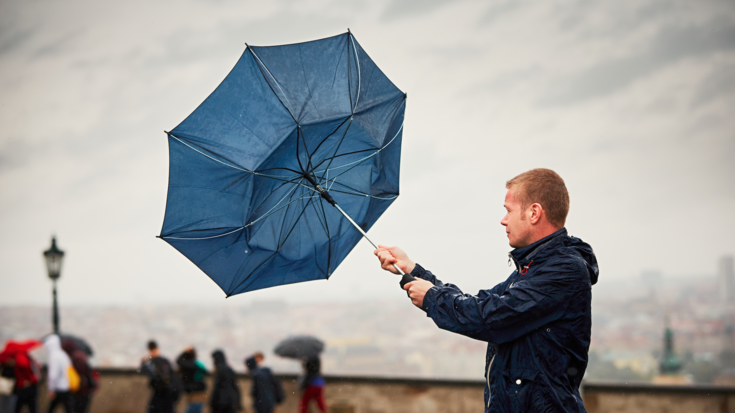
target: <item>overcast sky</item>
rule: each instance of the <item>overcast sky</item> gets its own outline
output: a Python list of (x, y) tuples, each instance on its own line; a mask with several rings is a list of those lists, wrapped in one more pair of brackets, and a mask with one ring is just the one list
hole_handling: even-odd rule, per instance
[[(223, 303), (225, 294), (187, 259), (155, 236), (160, 232), (166, 199), (168, 155), (165, 133), (186, 117), (224, 78), (248, 44), (271, 45), (304, 41), (340, 34), (349, 27), (369, 55), (408, 98), (403, 141), (401, 195), (370, 232), (380, 243), (402, 246), (418, 262), (468, 291), (491, 287), (509, 275), (507, 239), (502, 228), (504, 181), (535, 166), (553, 168), (565, 179), (571, 195), (568, 231), (591, 244), (599, 257), (602, 278), (592, 295), (604, 296), (606, 284), (651, 270), (678, 277), (714, 274), (718, 256), (735, 253), (735, 1), (449, 1), (436, 0), (196, 1), (4, 0), (0, 8), (0, 304), (49, 304), (51, 288), (41, 256), (54, 233), (67, 255), (59, 285), (61, 304)], [(395, 278), (379, 270), (370, 245), (362, 241), (329, 280), (268, 289), (228, 298), (244, 305), (256, 300), (318, 301), (404, 298)]]

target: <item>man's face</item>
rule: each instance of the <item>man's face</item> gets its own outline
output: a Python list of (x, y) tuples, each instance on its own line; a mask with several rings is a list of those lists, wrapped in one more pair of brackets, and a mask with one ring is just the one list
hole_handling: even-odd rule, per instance
[(507, 212), (500, 224), (506, 227), (506, 234), (509, 240), (509, 243), (512, 248), (520, 248), (530, 244), (531, 234), (531, 225), (530, 221), (526, 215), (526, 211), (522, 210), (522, 206), (521, 201), (516, 198), (514, 194), (514, 189), (512, 186), (507, 192), (505, 199), (504, 206)]

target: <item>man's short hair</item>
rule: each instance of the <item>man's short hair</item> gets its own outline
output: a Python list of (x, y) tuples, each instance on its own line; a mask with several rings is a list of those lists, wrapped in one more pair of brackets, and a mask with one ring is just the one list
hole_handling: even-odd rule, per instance
[(150, 351), (154, 350), (158, 348), (158, 346), (155, 340), (149, 340), (147, 344), (147, 347), (149, 351)]
[(531, 205), (535, 203), (539, 203), (545, 212), (548, 220), (552, 225), (558, 228), (564, 227), (570, 204), (569, 195), (563, 179), (555, 172), (549, 169), (537, 168), (523, 173), (506, 182), (506, 189), (516, 188), (515, 194), (521, 202), (523, 210), (527, 209)]

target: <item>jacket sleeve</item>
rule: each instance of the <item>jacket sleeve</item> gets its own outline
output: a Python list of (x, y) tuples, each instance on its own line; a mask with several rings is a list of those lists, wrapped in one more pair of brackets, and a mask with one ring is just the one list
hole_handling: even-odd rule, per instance
[(583, 282), (580, 265), (572, 260), (560, 260), (541, 267), (527, 278), (516, 282), (506, 289), (508, 280), (492, 289), (482, 291), (476, 296), (459, 293), (457, 288), (432, 287), (427, 293), (424, 299), (424, 305), (428, 315), (440, 328), (474, 338), (499, 344), (514, 340), (548, 323), (559, 319), (563, 314), (571, 297), (582, 288), (588, 288), (589, 283)]
[[(411, 274), (415, 277), (421, 278), (430, 282), (436, 286), (428, 291), (424, 299), (423, 310), (427, 312), (427, 316), (432, 317), (428, 310), (431, 301), (429, 298), (432, 291), (436, 290), (451, 295), (468, 299), (473, 295), (463, 293), (458, 286), (451, 284), (445, 284), (435, 277), (431, 272), (417, 264)], [(435, 320), (434, 321), (439, 327), (474, 339), (487, 341), (481, 331), (474, 329), (451, 330), (443, 327)], [(504, 291), (509, 279), (499, 284), (488, 290), (481, 290), (476, 297), (483, 299), (494, 294), (499, 294)]]
[[(443, 288), (447, 288), (455, 291), (460, 294), (464, 294), (456, 285), (447, 283), (447, 285), (440, 280), (431, 272), (427, 270), (417, 263), (414, 269), (410, 274), (416, 278), (420, 278), (430, 282), (437, 287)], [(502, 291), (507, 281), (497, 285), (489, 290), (481, 290), (477, 295), (498, 293), (498, 291)]]

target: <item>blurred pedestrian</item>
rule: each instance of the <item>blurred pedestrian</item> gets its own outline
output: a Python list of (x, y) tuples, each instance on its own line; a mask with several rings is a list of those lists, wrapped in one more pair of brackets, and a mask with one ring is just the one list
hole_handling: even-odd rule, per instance
[(253, 408), (255, 413), (274, 413), (277, 404), (282, 403), (285, 399), (285, 394), (282, 386), (280, 382), (271, 372), (270, 368), (263, 366), (264, 356), (261, 352), (257, 352), (253, 355), (245, 360), (245, 364), (252, 378), (251, 396), (253, 400)]
[(187, 404), (186, 413), (202, 413), (203, 409), (203, 405), (206, 400), (206, 385), (204, 378), (208, 373), (203, 363), (197, 359), (196, 350), (192, 347), (188, 347), (177, 357), (176, 362), (179, 368), (179, 372), (182, 379), (185, 398)]
[(76, 371), (80, 379), (79, 388), (71, 394), (72, 408), (74, 413), (87, 413), (91, 395), (96, 387), (96, 383), (93, 374), (92, 370), (88, 362), (88, 357), (85, 352), (78, 348), (74, 340), (70, 338), (62, 340), (61, 346), (70, 358), (72, 365)]
[(315, 401), (320, 411), (326, 413), (326, 407), (324, 397), (324, 391), (325, 381), (321, 373), (321, 363), (318, 356), (314, 356), (302, 360), (302, 366), (304, 370), (304, 374), (300, 386), (303, 391), (300, 403), (300, 413), (308, 413), (308, 405), (311, 400)]
[(149, 386), (153, 391), (147, 407), (147, 413), (173, 413), (174, 404), (178, 397), (178, 386), (177, 379), (171, 364), (167, 359), (161, 356), (157, 343), (153, 339), (147, 343), (149, 355), (141, 360), (141, 371), (149, 377)]
[(59, 405), (63, 406), (65, 413), (73, 413), (70, 386), (70, 368), (73, 368), (71, 361), (67, 353), (62, 350), (59, 336), (55, 334), (51, 334), (44, 340), (43, 345), (48, 354), (47, 369), (47, 389), (50, 402), (48, 409), (48, 413), (52, 413)]
[(232, 413), (243, 410), (242, 408), (241, 395), (236, 375), (231, 367), (227, 364), (225, 356), (222, 350), (215, 350), (212, 354), (214, 365), (214, 380), (212, 392), (210, 398), (211, 413)]
[(14, 409), (15, 413), (19, 413), (23, 406), (28, 406), (29, 413), (37, 413), (37, 405), (38, 383), (41, 377), (41, 369), (39, 364), (33, 359), (29, 353), (30, 350), (43, 344), (35, 339), (22, 342), (10, 341), (6, 342), (5, 348), (0, 354), (0, 362), (3, 377), (13, 378), (15, 382), (13, 390), (13, 394), (15, 397), (15, 405)]

